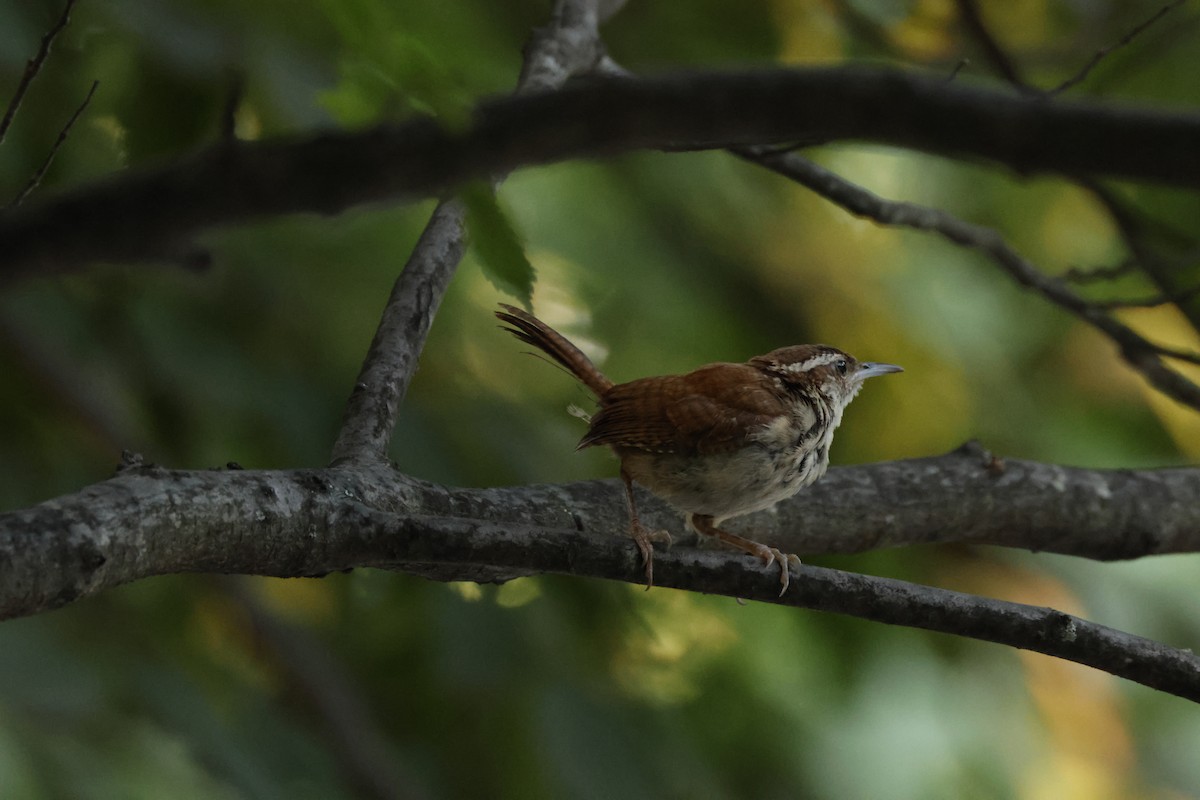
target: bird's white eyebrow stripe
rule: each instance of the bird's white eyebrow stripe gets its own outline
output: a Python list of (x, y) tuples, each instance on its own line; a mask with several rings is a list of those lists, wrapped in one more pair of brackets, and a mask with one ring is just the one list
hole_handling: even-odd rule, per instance
[(845, 357), (841, 354), (836, 352), (823, 352), (809, 358), (804, 361), (785, 365), (782, 370), (789, 373), (797, 374), (806, 372), (816, 367), (832, 364), (839, 359)]

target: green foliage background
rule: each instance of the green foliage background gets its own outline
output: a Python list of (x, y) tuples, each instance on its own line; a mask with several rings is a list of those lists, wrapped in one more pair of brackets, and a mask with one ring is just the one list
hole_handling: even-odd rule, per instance
[[(1186, 703), (1068, 664), (981, 643), (711, 597), (552, 577), (477, 588), (362, 570), (321, 580), (250, 581), (240, 590), (210, 576), (174, 576), (141, 582), (39, 617), (0, 623), (0, 797), (355, 797), (365, 792), (339, 754), (364, 747), (330, 729), (300, 674), (331, 657), (369, 716), (405, 795), (441, 797), (1183, 797), (1200, 787), (1200, 712)], [(927, 236), (875, 228), (760, 170), (719, 153), (643, 154), (522, 171), (507, 180), (495, 205), (478, 193), (473, 211), (488, 218), (502, 260), (521, 242), (537, 274), (534, 309), (586, 346), (617, 380), (750, 356), (789, 342), (825, 340), (865, 358), (901, 362), (907, 373), (872, 384), (849, 412), (833, 453), (840, 464), (939, 454), (975, 437), (999, 454), (1105, 468), (1193, 463), (1200, 453), (1197, 417), (1152, 395), (1100, 337), (1013, 285), (982, 259)], [(206, 235), (216, 266), (205, 273), (113, 265), (13, 284), (0, 297), (0, 508), (21, 508), (110, 475), (124, 447), (171, 467), (324, 465), (346, 398), (390, 287), (432, 207), (371, 208), (333, 219), (287, 218)], [(233, 85), (245, 81), (235, 127), (244, 139), (292, 134), (432, 112), (454, 124), (476, 98), (513, 87), (525, 37), (549, 15), (548, 0), (324, 0), (320, 3), (111, 0), (82, 2), (0, 150), (0, 186), (15, 196), (96, 77), (102, 86), (39, 190), (47, 193), (212, 142)], [(471, 252), (450, 289), (403, 412), (393, 456), (403, 471), (455, 485), (500, 485), (613, 476), (606, 453), (573, 453), (580, 426), (563, 408), (586, 401), (579, 389), (496, 330), (490, 311), (503, 295)], [(604, 31), (612, 56), (631, 69), (870, 60), (947, 72), (968, 52), (950, 1), (632, 2)], [(1199, 641), (1194, 555), (1103, 566), (1050, 556), (944, 546), (811, 561), (1056, 607), (1186, 648)], [(887, 197), (929, 203), (999, 230), (1048, 271), (1119, 261), (1123, 253), (1102, 211), (1073, 185), (872, 146), (835, 145), (814, 151), (821, 162)], [(1039, 85), (1055, 85), (1151, 13), (1145, 2), (1079, 3), (982, 3), (995, 32)], [(1076, 93), (1184, 109), (1200, 101), (1199, 16), (1186, 7), (1107, 60)], [(0, 86), (6, 98), (61, 3), (0, 1)], [(1197, 214), (1195, 195), (1128, 186), (1142, 206), (1185, 230)], [(1194, 347), (1194, 334), (1169, 310), (1129, 314), (1142, 331)], [(245, 598), (284, 624), (300, 649), (290, 651), (252, 625)], [(973, 53), (958, 81), (986, 78), (983, 60)]]

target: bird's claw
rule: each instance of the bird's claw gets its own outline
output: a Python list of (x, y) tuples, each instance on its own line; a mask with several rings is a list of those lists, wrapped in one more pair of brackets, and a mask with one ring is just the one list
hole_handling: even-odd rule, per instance
[(631, 535), (642, 557), (646, 580), (646, 588), (647, 592), (653, 585), (653, 543), (658, 542), (670, 545), (672, 540), (671, 536), (668, 531), (662, 529), (650, 531), (638, 521), (631, 526)]
[(648, 539), (653, 542), (660, 543), (670, 546), (673, 540), (671, 534), (666, 529), (659, 529), (648, 533), (647, 534)]
[(790, 565), (800, 566), (802, 562), (796, 554), (786, 554), (776, 548), (764, 546), (759, 555), (764, 560), (766, 568), (778, 562), (781, 572), (780, 578), (781, 588), (779, 595), (781, 597), (785, 594), (790, 584)]

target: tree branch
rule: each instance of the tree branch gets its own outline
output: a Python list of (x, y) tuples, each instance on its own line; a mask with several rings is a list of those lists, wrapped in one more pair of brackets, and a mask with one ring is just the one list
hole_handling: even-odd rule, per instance
[[(0, 619), (37, 613), (130, 581), (172, 572), (216, 572), (309, 577), (356, 567), (379, 567), (442, 580), (496, 580), (547, 572), (641, 582), (641, 559), (629, 538), (620, 486), (614, 481), (498, 489), (454, 489), (420, 482), (377, 464), (315, 470), (273, 471), (173, 471), (152, 467), (129, 467), (112, 479), (28, 509), (0, 514)], [(801, 552), (855, 551), (908, 543), (947, 541), (999, 544), (1109, 559), (1200, 549), (1200, 469), (1099, 471), (990, 458), (975, 445), (935, 458), (838, 469), (776, 510), (743, 519), (757, 538)], [(801, 569), (784, 599), (775, 598), (779, 583), (752, 557), (679, 545), (656, 555), (656, 582), (662, 586), (795, 605), (1000, 642), (1078, 661), (1192, 699), (1200, 699), (1200, 667), (1194, 656), (1054, 612), (887, 580), (809, 567)], [(678, 515), (647, 497), (643, 517), (646, 524), (681, 531)]]
[[(0, 619), (39, 612), (132, 580), (163, 573), (203, 571), (299, 576), (379, 563), (379, 552), (347, 549), (346, 533), (331, 533), (331, 522), (349, 502), (397, 515), (449, 516), (583, 532), (624, 542), (628, 522), (619, 483), (610, 481), (500, 489), (452, 489), (415, 480), (378, 463), (316, 470), (263, 471), (174, 471), (142, 466), (135, 460), (110, 480), (24, 510), (0, 513)], [(797, 553), (850, 553), (885, 547), (942, 542), (991, 544), (1107, 560), (1200, 550), (1200, 469), (1090, 470), (1011, 459), (999, 462), (973, 443), (944, 456), (831, 469), (824, 479), (772, 511), (737, 519), (730, 527), (752, 529), (756, 538)], [(638, 499), (646, 525), (667, 529), (687, 541), (679, 515), (648, 494)], [(466, 578), (461, 570), (436, 576), (445, 580)], [(521, 572), (503, 571), (487, 577), (513, 577)]]
[(184, 241), (203, 230), (277, 214), (308, 212), (332, 214), (362, 203), (407, 200), (441, 193), (471, 178), (506, 173), (519, 167), (645, 148), (765, 143), (814, 138), (869, 140), (955, 156), (991, 159), (1022, 171), (1110, 175), (1193, 187), (1200, 186), (1200, 115), (1081, 103), (1050, 103), (932, 77), (891, 70), (843, 67), (726, 73), (701, 73), (640, 80), (597, 78), (554, 92), (535, 93), (482, 103), (466, 130), (449, 132), (427, 117), (355, 133), (337, 132), (311, 138), (221, 144), (163, 166), (129, 171), (0, 216), (0, 280), (39, 270), (61, 270), (92, 261), (146, 261), (177, 253)]
[(395, 427), (399, 406), (406, 393), (440, 302), (466, 249), (462, 204), (457, 201), (447, 201), (439, 204), (418, 241), (392, 291), (344, 411), (342, 424), (332, 450), (332, 463), (342, 463), (358, 459), (383, 462)]
[[(1156, 387), (1179, 400), (1195, 407), (1195, 385), (1161, 363), (1160, 355), (1196, 362), (1194, 354), (1180, 355), (1178, 351), (1148, 342), (1130, 330), (1120, 331), (1120, 325), (1105, 312), (1114, 308), (1112, 304), (1085, 301), (1068, 288), (1060, 292), (1058, 282), (1043, 276), (1030, 265), (1031, 269), (1022, 271), (1037, 282), (1033, 284), (1048, 299), (1082, 317), (1101, 329), (1120, 346), (1128, 362), (1143, 371), (1150, 370), (1146, 375)], [(1183, 0), (1175, 0), (1131, 30), (1114, 46), (1100, 50), (1077, 74), (1050, 91), (1044, 92), (1023, 80), (1005, 49), (986, 26), (973, 0), (958, 0), (959, 8), (969, 31), (979, 42), (1000, 74), (1019, 91), (1045, 94), (1047, 98), (1055, 96), (1082, 81), (1112, 51), (1126, 45), (1180, 4)], [(1161, 258), (1144, 242), (1138, 222), (1113, 193), (1092, 176), (1074, 175), (1073, 180), (1096, 197), (1113, 218), (1119, 233), (1137, 264), (1166, 296), (1176, 296), (1182, 290)], [(1176, 303), (1196, 330), (1200, 332), (1200, 305)], [(999, 253), (994, 258), (1012, 272)], [(1184, 391), (1191, 399), (1185, 399), (1178, 391)], [(1089, 320), (1085, 310), (1094, 318)]]
[[(405, 395), (439, 305), (466, 247), (463, 205), (456, 200), (440, 202), (394, 286), (346, 408), (340, 430), (331, 453), (334, 464), (356, 459), (384, 462), (395, 426), (399, 405)], [(527, 47), (516, 94), (553, 90), (561, 86), (572, 75), (590, 70), (603, 53), (598, 28), (600, 21), (620, 9), (623, 2), (592, 0), (558, 0), (551, 23), (535, 31)]]
[(1046, 299), (1102, 332), (1117, 345), (1124, 359), (1162, 393), (1200, 411), (1200, 387), (1164, 362), (1163, 356), (1194, 362), (1200, 359), (1198, 354), (1173, 349), (1148, 340), (1109, 313), (1104, 304), (1088, 301), (1078, 294), (1064, 281), (1049, 277), (1018, 253), (995, 230), (967, 222), (939, 209), (909, 203), (886, 200), (822, 167), (795, 154), (759, 148), (731, 148), (735, 154), (766, 167), (801, 184), (852, 213), (884, 224), (936, 232), (951, 242), (983, 252), (1020, 285), (1033, 289)]
[[(895, 580), (809, 566), (798, 567), (790, 589), (782, 598), (776, 593), (774, 575), (755, 558), (737, 558), (681, 548), (656, 557), (656, 582), (660, 586), (813, 609), (995, 642), (1071, 660), (1200, 703), (1200, 658), (1188, 649), (1177, 649), (1051, 609), (985, 598)], [(488, 522), (443, 518), (386, 518), (362, 511), (351, 523), (371, 539), (382, 539), (395, 546), (397, 560), (419, 559), (426, 563), (440, 564), (448, 553), (470, 552), (473, 558), (493, 564), (510, 563), (526, 566), (535, 558), (541, 571), (636, 582), (640, 564), (628, 555), (628, 547), (589, 538), (580, 532), (554, 532), (498, 526)], [(531, 546), (537, 549), (532, 560), (528, 551)]]
[(1194, 302), (1194, 296), (1186, 293), (1185, 281), (1195, 280), (1195, 270), (1191, 270), (1192, 275), (1182, 272), (1181, 267), (1194, 265), (1197, 258), (1197, 250), (1193, 236), (1186, 234), (1180, 237), (1186, 240), (1184, 251), (1175, 257), (1169, 257), (1152, 245), (1147, 225), (1138, 216), (1116, 193), (1098, 181), (1082, 178), (1079, 183), (1090, 191), (1105, 209), (1112, 220), (1133, 261), (1163, 294), (1179, 298), (1173, 301), (1197, 334), (1200, 334), (1200, 303)]

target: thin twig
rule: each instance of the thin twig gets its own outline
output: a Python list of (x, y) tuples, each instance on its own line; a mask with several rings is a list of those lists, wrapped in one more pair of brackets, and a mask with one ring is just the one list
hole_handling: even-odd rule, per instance
[(1173, 294), (1162, 293), (1140, 298), (1100, 300), (1093, 300), (1089, 301), (1093, 307), (1105, 310), (1114, 310), (1138, 308), (1151, 308), (1184, 302), (1200, 294), (1200, 286), (1193, 286), (1186, 290)]
[[(1016, 69), (1015, 62), (986, 27), (973, 0), (958, 0), (960, 10), (969, 30), (981, 44), (1000, 73), (1020, 91), (1048, 96), (1056, 94), (1081, 81), (1111, 51), (1127, 44), (1139, 34), (1183, 1), (1177, 0), (1160, 9), (1155, 15), (1130, 31), (1116, 44), (1097, 53), (1081, 72), (1049, 93), (1025, 82)], [(1079, 185), (1094, 195), (1107, 207), (1135, 261), (1157, 285), (1164, 297), (1177, 296), (1180, 292), (1163, 260), (1143, 242), (1138, 225), (1134, 217), (1107, 188), (1088, 175), (1081, 173), (1069, 176)], [(1191, 359), (1168, 348), (1142, 340), (1141, 344), (1109, 330), (1109, 335), (1120, 343), (1128, 361), (1132, 364), (1141, 364), (1141, 369), (1156, 370), (1155, 363), (1141, 357), (1149, 352)], [(1200, 331), (1200, 309), (1179, 305), (1195, 330)], [(1121, 306), (1112, 303), (1090, 303), (1091, 312), (1099, 314)], [(1188, 390), (1170, 376), (1164, 375), (1162, 379), (1177, 389)], [(1074, 294), (1064, 284), (1066, 294)], [(1105, 325), (1104, 319), (1092, 324)]]
[(1152, 16), (1126, 33), (1122, 38), (1112, 45), (1099, 49), (1091, 58), (1078, 72), (1047, 92), (1051, 95), (1057, 95), (1077, 85), (1085, 80), (1101, 61), (1113, 52), (1128, 45), (1139, 35), (1175, 8), (1183, 4), (1184, 0), (1174, 0), (1161, 8)]
[(1117, 344), (1124, 358), (1159, 390), (1190, 407), (1200, 410), (1200, 387), (1163, 363), (1160, 355), (1200, 364), (1200, 354), (1170, 349), (1150, 341), (1074, 292), (1066, 283), (1044, 274), (1007, 244), (996, 231), (964, 221), (942, 210), (910, 203), (886, 200), (828, 170), (793, 153), (765, 155), (752, 147), (734, 147), (731, 152), (798, 182), (855, 215), (872, 219), (882, 224), (937, 232), (950, 241), (985, 253), (1017, 282), (1038, 292), (1049, 301), (1103, 332)]
[(960, 17), (969, 33), (981, 47), (988, 60), (1001, 76), (1020, 91), (1031, 94), (1040, 94), (1040, 90), (1028, 83), (1020, 73), (1015, 61), (1010, 57), (988, 28), (974, 0), (957, 0)]
[(957, 78), (961, 71), (971, 63), (969, 58), (962, 58), (955, 65), (946, 79), (947, 83), (953, 82)]
[(1200, 365), (1200, 352), (1172, 347), (1156, 343), (1149, 343), (1155, 352), (1165, 357), (1190, 363)]
[(69, 24), (71, 12), (77, 0), (67, 0), (64, 8), (57, 22), (43, 35), (38, 52), (27, 63), (21, 79), (0, 122), (0, 143), (2, 143), (23, 100), (30, 86), (39, 73), (50, 52), (52, 44), (60, 33)]
[(1113, 281), (1137, 271), (1138, 263), (1136, 259), (1129, 257), (1119, 263), (1111, 266), (1083, 267), (1071, 267), (1059, 276), (1062, 280), (1078, 284), (1086, 284)]
[(10, 208), (18, 206), (38, 187), (46, 174), (59, 150), (66, 140), (73, 126), (89, 105), (99, 84), (99, 80), (94, 80), (87, 94), (84, 99), (60, 131), (54, 143), (42, 164), (10, 204)]
[(891, 27), (882, 22), (879, 15), (864, 12), (865, 5), (854, 0), (832, 0), (838, 23), (846, 32), (846, 39), (855, 43), (856, 49), (864, 45), (886, 59), (899, 62), (907, 59), (910, 54), (897, 46), (892, 35)]
[[(1166, 257), (1148, 242), (1147, 226), (1116, 192), (1097, 180), (1089, 177), (1076, 179), (1078, 183), (1094, 195), (1105, 208), (1132, 257), (1164, 296), (1175, 297), (1184, 293), (1187, 287), (1181, 286), (1179, 269), (1182, 265), (1194, 263), (1198, 253), (1196, 242), (1191, 236), (1186, 236), (1187, 251), (1174, 258)], [(1174, 302), (1196, 332), (1200, 333), (1200, 304), (1180, 300)]]

